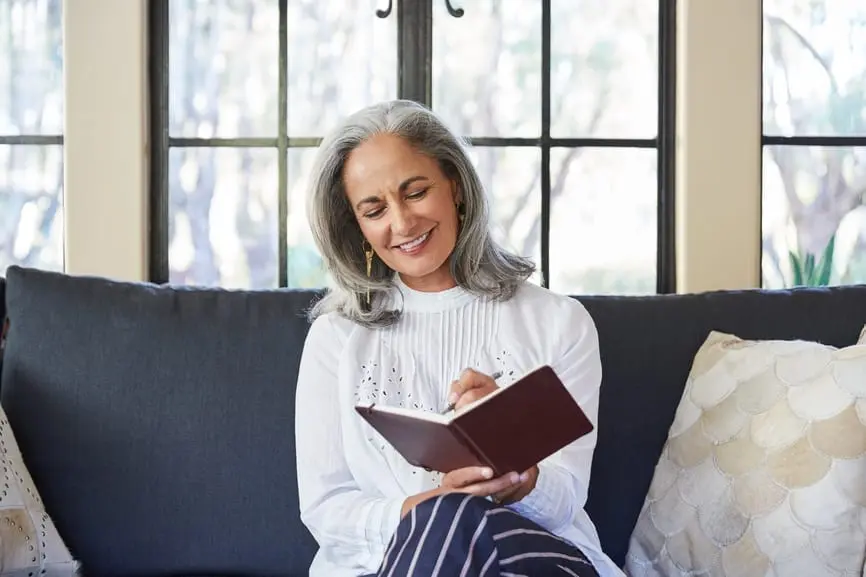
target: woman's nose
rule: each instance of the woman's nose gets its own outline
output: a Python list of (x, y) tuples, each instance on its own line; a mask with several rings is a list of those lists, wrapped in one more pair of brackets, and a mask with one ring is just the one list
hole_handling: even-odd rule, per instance
[(391, 210), (391, 227), (393, 235), (402, 236), (409, 236), (413, 231), (416, 220), (411, 210), (404, 207), (400, 207)]

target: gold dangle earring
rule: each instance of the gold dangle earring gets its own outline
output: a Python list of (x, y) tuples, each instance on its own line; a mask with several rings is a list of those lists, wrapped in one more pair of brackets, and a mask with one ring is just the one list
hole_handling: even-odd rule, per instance
[[(373, 257), (373, 251), (372, 247), (368, 242), (364, 241), (362, 245), (364, 249), (366, 261), (366, 274), (369, 280), (371, 278)], [(366, 297), (368, 306), (370, 303), (370, 291), (368, 286)]]

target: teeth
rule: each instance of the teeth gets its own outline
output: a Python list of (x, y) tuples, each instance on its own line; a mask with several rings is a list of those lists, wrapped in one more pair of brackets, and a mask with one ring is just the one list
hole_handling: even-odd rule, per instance
[(410, 250), (418, 246), (424, 242), (428, 238), (429, 233), (425, 233), (425, 234), (410, 242), (399, 245), (402, 250)]

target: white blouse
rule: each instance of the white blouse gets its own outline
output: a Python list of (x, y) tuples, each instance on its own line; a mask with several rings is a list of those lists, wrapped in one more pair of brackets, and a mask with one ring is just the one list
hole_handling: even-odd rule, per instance
[[(410, 465), (354, 411), (355, 405), (373, 402), (439, 412), (446, 407), (450, 384), (467, 367), (489, 374), (503, 371), (496, 384), (504, 387), (538, 366), (550, 364), (595, 425), (597, 420), (601, 371), (597, 334), (591, 317), (579, 302), (526, 282), (511, 300), (500, 302), (479, 298), (458, 287), (439, 293), (417, 292), (399, 282), (392, 296), (402, 307), (403, 315), (393, 327), (369, 330), (332, 313), (314, 320), (306, 341), (298, 374), (296, 408), (297, 461), (301, 518), (321, 546), (311, 567), (310, 576), (351, 577), (375, 572), (397, 527), (404, 498), (438, 487), (442, 476)], [(596, 437), (595, 431), (542, 462), (535, 490), (511, 508), (582, 549), (603, 577), (624, 575), (602, 551), (595, 527), (584, 510)]]

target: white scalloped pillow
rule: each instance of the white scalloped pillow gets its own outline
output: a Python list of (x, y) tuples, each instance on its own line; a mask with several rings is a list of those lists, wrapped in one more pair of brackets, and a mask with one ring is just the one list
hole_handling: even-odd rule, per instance
[(866, 576), (866, 326), (858, 344), (841, 349), (805, 341), (750, 341), (713, 331), (697, 353), (678, 409), (631, 540), (625, 567), (631, 577), (663, 577), (696, 574), (718, 577)]
[(0, 576), (71, 577), (78, 574), (78, 565), (65, 545), (44, 507), (38, 492), (26, 467), (11, 427), (6, 417), (5, 411), (0, 407), (0, 485)]

